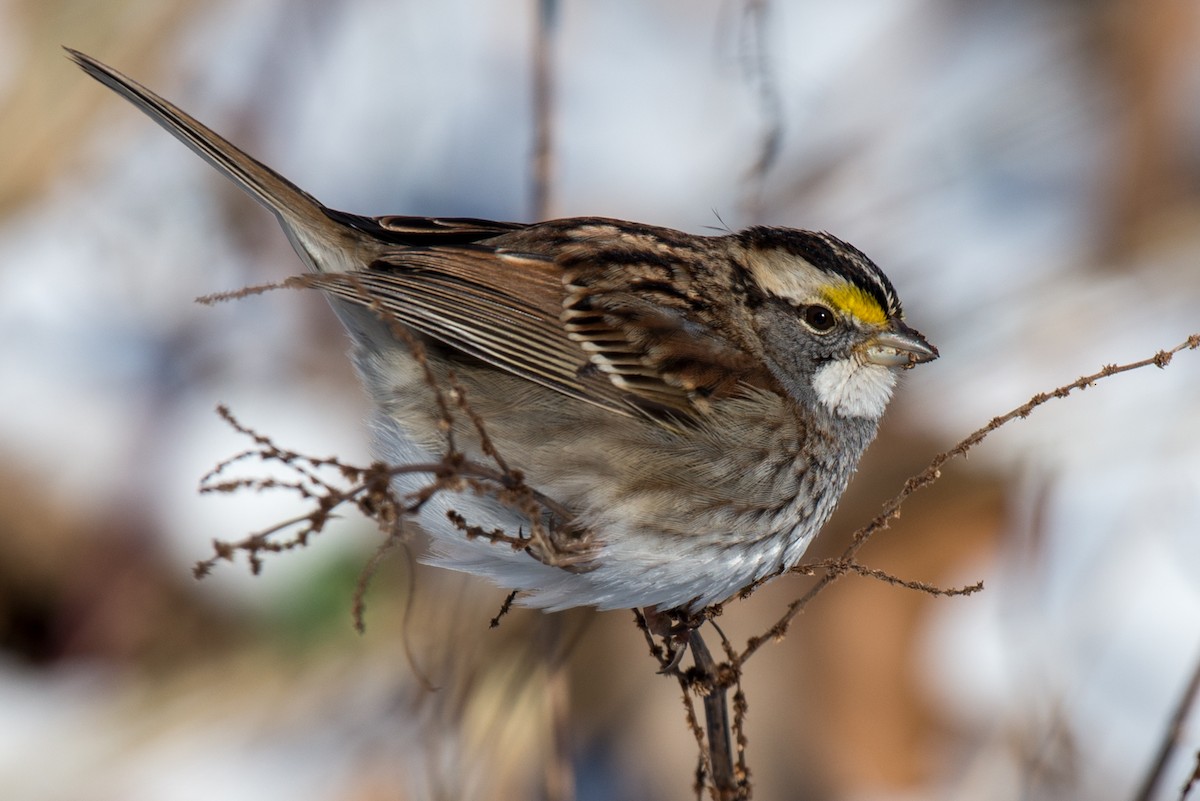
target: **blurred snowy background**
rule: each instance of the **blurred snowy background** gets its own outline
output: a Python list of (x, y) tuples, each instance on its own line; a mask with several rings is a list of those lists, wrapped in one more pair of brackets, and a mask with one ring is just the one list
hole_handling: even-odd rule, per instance
[[(300, 269), (273, 220), (184, 148), (70, 65), (58, 46), (77, 47), (147, 83), (332, 206), (356, 212), (531, 219), (533, 2), (372, 0), (0, 0), (0, 798), (35, 800), (537, 798), (546, 791), (553, 709), (565, 696), (578, 799), (689, 799), (696, 755), (673, 681), (657, 675), (628, 613), (564, 615), (567, 681), (554, 680), (534, 658), (544, 618), (522, 610), (487, 631), (502, 595), (475, 582), (391, 560), (371, 590), (364, 637), (350, 630), (352, 587), (377, 538), (369, 524), (349, 519), (309, 549), (270, 560), (258, 579), (238, 564), (196, 583), (188, 571), (214, 537), (234, 538), (297, 512), (286, 497), (197, 495), (198, 478), (245, 445), (211, 411), (219, 401), (288, 448), (366, 460), (365, 406), (344, 353), (347, 343), (321, 298), (288, 291), (206, 308), (194, 296), (282, 278)], [(1143, 358), (1200, 330), (1200, 14), (1194, 0), (859, 0), (850, 3), (712, 0), (562, 1), (553, 49), (555, 160), (551, 215), (611, 214), (695, 231), (760, 222), (830, 230), (871, 254), (897, 285), (911, 321), (942, 349), (942, 359), (909, 375), (843, 508), (812, 554), (832, 554), (915, 469), (991, 417), (1104, 364)], [(1131, 799), (1138, 793), (1200, 653), (1200, 353), (1182, 353), (1169, 368), (1120, 376), (1003, 429), (906, 508), (904, 520), (861, 554), (871, 566), (946, 585), (986, 580), (984, 594), (939, 600), (860, 579), (843, 581), (812, 604), (787, 637), (748, 664), (750, 762), (760, 799)], [(721, 623), (736, 643), (762, 630), (805, 585), (789, 578), (728, 609)], [(1188, 722), (1153, 799), (1176, 799), (1200, 749), (1200, 721)], [(754, 168), (769, 141), (778, 147), (761, 183)]]

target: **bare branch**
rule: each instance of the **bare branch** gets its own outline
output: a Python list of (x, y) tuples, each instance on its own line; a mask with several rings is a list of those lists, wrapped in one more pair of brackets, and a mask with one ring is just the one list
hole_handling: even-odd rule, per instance
[(533, 114), (534, 136), (531, 183), (531, 203), (534, 218), (540, 220), (550, 217), (554, 166), (554, 127), (553, 54), (559, 9), (558, 0), (538, 0), (537, 5), (534, 41), (533, 90)]
[[(792, 621), (807, 604), (828, 585), (848, 572), (860, 572), (855, 566), (854, 557), (872, 536), (889, 527), (892, 521), (899, 518), (902, 505), (914, 493), (929, 486), (941, 477), (941, 467), (954, 458), (963, 457), (992, 432), (1014, 420), (1026, 418), (1036, 409), (1053, 399), (1067, 397), (1074, 392), (1084, 390), (1111, 376), (1151, 366), (1165, 368), (1179, 351), (1200, 349), (1200, 334), (1193, 334), (1173, 348), (1159, 351), (1146, 359), (1120, 365), (1105, 365), (1098, 371), (1048, 392), (1036, 394), (1025, 403), (993, 419), (948, 450), (937, 454), (923, 471), (908, 479), (900, 493), (887, 502), (880, 513), (869, 523), (855, 532), (849, 545), (838, 558), (829, 563), (823, 576), (803, 595), (792, 602), (774, 625), (762, 635), (750, 639), (741, 655), (743, 662), (753, 655), (766, 641), (783, 637)], [(742, 591), (739, 597), (746, 597), (773, 576), (769, 576)], [(970, 594), (979, 584), (956, 591), (938, 591), (934, 594)], [(919, 589), (919, 583), (901, 583)], [(800, 567), (797, 572), (808, 572), (807, 567)]]
[[(1178, 748), (1183, 737), (1185, 723), (1189, 712), (1195, 705), (1200, 695), (1200, 658), (1198, 658), (1185, 689), (1175, 707), (1154, 759), (1135, 797), (1135, 801), (1149, 801), (1158, 796), (1158, 790), (1170, 760)], [(1183, 789), (1181, 797), (1185, 797), (1197, 778), (1195, 773)], [(1200, 772), (1200, 760), (1196, 769)]]
[(768, 33), (769, 0), (744, 0), (742, 26), (743, 68), (756, 89), (759, 108), (763, 118), (762, 130), (760, 134), (755, 161), (746, 173), (743, 205), (746, 218), (753, 223), (761, 221), (766, 180), (778, 157), (783, 138), (783, 105), (776, 76), (772, 66), (767, 39)]

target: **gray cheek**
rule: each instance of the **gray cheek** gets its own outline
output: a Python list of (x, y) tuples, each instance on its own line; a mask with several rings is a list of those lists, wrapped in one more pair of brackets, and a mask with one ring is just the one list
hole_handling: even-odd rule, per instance
[(819, 368), (833, 358), (849, 353), (849, 344), (841, 341), (845, 338), (836, 331), (822, 337), (811, 333), (799, 319), (797, 311), (789, 304), (777, 302), (764, 305), (757, 317), (759, 335), (767, 365), (773, 375), (783, 386), (791, 398), (799, 404), (811, 409), (821, 407), (813, 383), (814, 377)]

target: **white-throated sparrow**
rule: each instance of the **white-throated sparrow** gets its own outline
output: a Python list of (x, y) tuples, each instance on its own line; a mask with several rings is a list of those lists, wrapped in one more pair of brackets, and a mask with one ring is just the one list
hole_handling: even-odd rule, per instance
[[(521, 224), (465, 219), (360, 216), (329, 209), (150, 90), (80, 52), (67, 51), (88, 74), (126, 98), (273, 212), (350, 332), (357, 366), (377, 409), (375, 424), (380, 456), (392, 464), (431, 460), (445, 448), (441, 417), (422, 369), (392, 324), (397, 322), (423, 343), (434, 377), (445, 383), (452, 371), (499, 452), (537, 492), (555, 502), (550, 525), (576, 539), (580, 558), (566, 562), (466, 535), (446, 517), (455, 508), (476, 525), (515, 532), (529, 521), (491, 497), (439, 496), (423, 509), (421, 521), (435, 538), (430, 562), (487, 576), (539, 608), (698, 607), (724, 600), (752, 582), (795, 564), (832, 511), (878, 425), (900, 369), (936, 358), (937, 351), (903, 321), (899, 302), (887, 277), (857, 249), (826, 233), (760, 226), (722, 236), (700, 236), (621, 220), (583, 218)], [(465, 421), (454, 433), (457, 446), (470, 457), (483, 459), (478, 433)]]

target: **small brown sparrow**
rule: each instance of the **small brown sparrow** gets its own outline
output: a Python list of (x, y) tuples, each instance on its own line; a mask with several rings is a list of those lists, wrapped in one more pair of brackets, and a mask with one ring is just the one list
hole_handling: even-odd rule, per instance
[[(898, 370), (936, 358), (937, 350), (902, 320), (900, 303), (888, 278), (860, 251), (830, 234), (759, 226), (722, 236), (701, 236), (615, 219), (575, 218), (532, 224), (390, 216), (372, 218), (331, 210), (164, 99), (85, 54), (67, 51), (88, 74), (124, 97), (272, 211), (350, 332), (355, 362), (377, 411), (374, 422), (379, 457), (393, 464), (435, 460), (447, 443), (433, 392), (406, 339), (422, 342), (432, 374), (445, 387), (453, 374), (503, 458), (559, 510), (548, 525), (577, 539), (585, 558), (557, 561), (551, 555), (467, 536), (446, 517), (451, 508), (482, 529), (529, 530), (529, 519), (489, 497), (439, 495), (422, 510), (421, 522), (434, 538), (429, 562), (483, 576), (520, 593), (522, 603), (547, 609), (652, 607), (699, 609), (796, 564), (838, 502), (890, 399)], [(456, 422), (455, 443), (469, 458), (485, 461), (477, 431), (466, 421)]]

